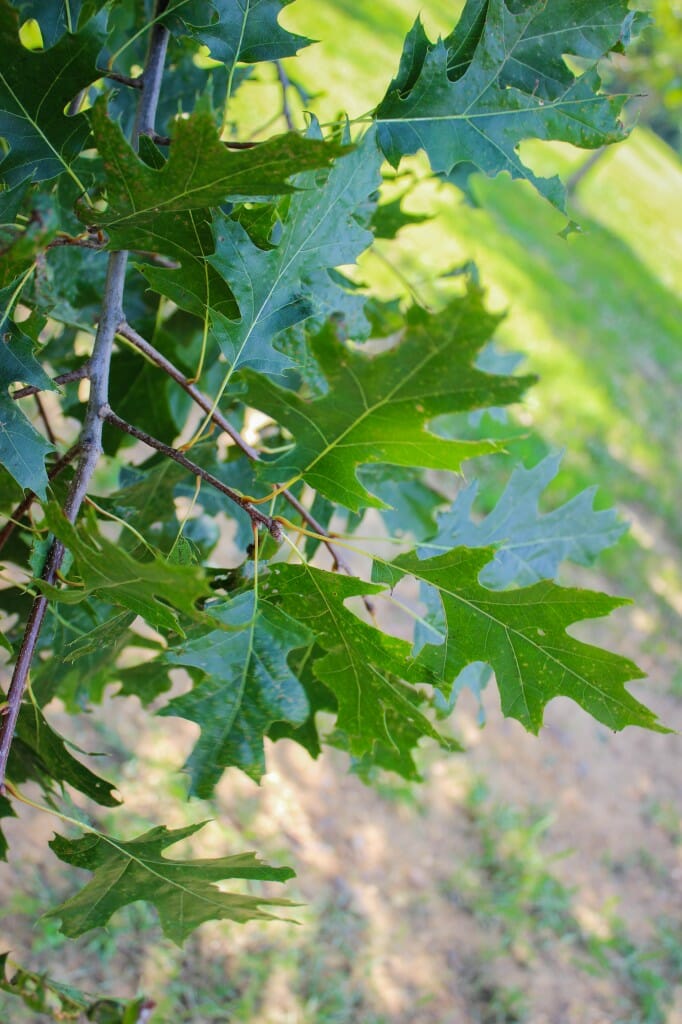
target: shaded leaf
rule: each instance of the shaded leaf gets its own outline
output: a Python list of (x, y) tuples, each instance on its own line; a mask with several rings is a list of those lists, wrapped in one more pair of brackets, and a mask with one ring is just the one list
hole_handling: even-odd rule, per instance
[[(9, 799), (5, 796), (0, 795), (0, 819), (4, 818), (17, 817)], [(0, 860), (7, 861), (7, 856), (8, 845), (4, 833), (0, 829)]]
[(196, 0), (179, 8), (177, 13), (184, 29), (209, 48), (212, 58), (231, 66), (239, 62), (252, 63), (275, 60), (294, 55), (311, 40), (283, 29), (278, 22), (279, 13), (293, 0)]
[(160, 825), (129, 841), (115, 840), (94, 830), (76, 841), (57, 836), (49, 843), (55, 854), (68, 864), (93, 872), (93, 877), (79, 893), (58, 906), (47, 915), (61, 918), (61, 931), (69, 937), (76, 937), (95, 927), (104, 927), (115, 910), (141, 899), (155, 905), (165, 935), (180, 945), (196, 927), (208, 920), (230, 920), (238, 922), (273, 917), (261, 907), (290, 905), (288, 901), (224, 892), (212, 883), (232, 879), (252, 879), (284, 882), (295, 875), (291, 868), (271, 868), (251, 853), (212, 859), (172, 860), (162, 856), (166, 848), (196, 833), (204, 823), (200, 823), (173, 830)]
[[(508, 0), (468, 0), (459, 26), (446, 40), (431, 44), (418, 20), (408, 36), (399, 72), (376, 111), (380, 144), (389, 161), (396, 167), (402, 156), (425, 149), (435, 173), (449, 174), (458, 163), (471, 164), (492, 176), (504, 171), (529, 181), (558, 208), (564, 209), (565, 191), (558, 178), (537, 178), (516, 152), (521, 141), (531, 138), (560, 140), (591, 149), (626, 137), (618, 116), (624, 98), (606, 96), (600, 92), (601, 81), (593, 66), (603, 56), (619, 46), (633, 19), (626, 0), (541, 0), (512, 6)], [(591, 65), (577, 74), (565, 59), (567, 54)]]
[(478, 490), (475, 482), (459, 493), (450, 511), (439, 517), (437, 535), (419, 551), (423, 555), (457, 546), (476, 548), (495, 544), (495, 556), (481, 572), (479, 582), (496, 590), (510, 586), (526, 586), (542, 579), (555, 579), (561, 562), (567, 559), (582, 565), (590, 565), (601, 551), (614, 544), (627, 528), (613, 509), (597, 511), (592, 506), (597, 487), (589, 488), (563, 505), (546, 514), (539, 513), (538, 505), (541, 494), (558, 472), (562, 454), (552, 454), (532, 468), (515, 467), (505, 490), (494, 509), (480, 522), (471, 521), (471, 511)]
[(464, 298), (455, 300), (441, 313), (433, 316), (415, 307), (408, 316), (408, 327), (401, 345), (372, 358), (350, 350), (337, 341), (330, 326), (313, 341), (313, 351), (328, 381), (329, 394), (310, 402), (252, 373), (246, 374), (249, 402), (274, 418), (295, 436), (295, 446), (262, 468), (262, 478), (274, 483), (302, 478), (328, 498), (356, 511), (363, 506), (381, 507), (385, 504), (362, 485), (355, 472), (361, 464), (376, 463), (457, 471), (463, 460), (499, 449), (498, 442), (446, 440), (427, 429), (426, 424), (443, 413), (517, 401), (534, 378), (492, 376), (475, 368), (473, 359), (499, 321), (485, 311), (479, 291), (471, 290)]
[(295, 726), (302, 724), (309, 714), (305, 693), (286, 662), (290, 651), (310, 644), (312, 635), (306, 627), (266, 601), (259, 601), (252, 590), (222, 605), (211, 607), (210, 614), (220, 628), (203, 632), (167, 653), (165, 660), (168, 664), (200, 669), (202, 676), (189, 693), (173, 699), (159, 714), (184, 717), (201, 725), (201, 736), (185, 765), (191, 776), (191, 794), (207, 798), (226, 767), (237, 766), (258, 781), (265, 771), (264, 736), (273, 722), (283, 720)]
[(8, 761), (8, 774), (13, 782), (20, 783), (28, 780), (37, 782), (48, 792), (53, 783), (68, 784), (101, 805), (110, 807), (117, 806), (120, 802), (113, 794), (114, 786), (91, 771), (70, 753), (63, 738), (51, 728), (41, 711), (32, 703), (23, 702), (21, 706), (14, 740)]
[(88, 118), (83, 114), (68, 117), (64, 111), (71, 100), (99, 77), (95, 62), (105, 39), (106, 14), (102, 13), (91, 19), (79, 33), (65, 35), (53, 46), (43, 51), (29, 51), (20, 44), (18, 34), (18, 16), (6, 0), (0, 0), (0, 50), (3, 56), (0, 72), (0, 135), (8, 141), (9, 151), (0, 165), (0, 175), (11, 187), (30, 177), (36, 181), (54, 178), (63, 171), (71, 173), (71, 166), (84, 147), (90, 132)]
[[(138, 157), (117, 125), (106, 115), (106, 100), (97, 101), (92, 111), (93, 131), (104, 162), (107, 204), (106, 211), (97, 213), (97, 222), (105, 227), (113, 248), (142, 248), (138, 241), (138, 231), (147, 229), (159, 216), (220, 205), (229, 196), (281, 195), (294, 190), (288, 178), (303, 171), (327, 166), (345, 150), (337, 143), (303, 137), (293, 132), (273, 138), (246, 150), (230, 151), (221, 141), (212, 112), (202, 102), (188, 118), (179, 118), (174, 123), (169, 157), (160, 168), (152, 167)], [(81, 208), (80, 217), (90, 224), (93, 219), (92, 209)]]

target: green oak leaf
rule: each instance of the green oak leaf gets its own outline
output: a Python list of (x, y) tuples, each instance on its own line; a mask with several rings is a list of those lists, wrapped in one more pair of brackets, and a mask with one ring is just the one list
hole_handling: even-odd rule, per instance
[(80, 577), (80, 587), (59, 589), (37, 581), (42, 591), (54, 601), (73, 604), (95, 596), (106, 602), (122, 606), (142, 616), (150, 625), (183, 633), (176, 614), (178, 610), (193, 618), (197, 618), (196, 602), (206, 595), (208, 588), (203, 571), (197, 565), (175, 565), (157, 555), (145, 562), (134, 558), (117, 543), (109, 540), (99, 533), (94, 515), (88, 514), (80, 520), (77, 528), (70, 523), (56, 505), (50, 504), (45, 507), (45, 524), (62, 542), (74, 557), (73, 572)]
[(486, 661), (495, 673), (504, 716), (516, 718), (529, 731), (536, 734), (542, 725), (545, 705), (556, 696), (566, 696), (607, 726), (617, 731), (629, 724), (664, 732), (654, 714), (630, 695), (623, 683), (643, 677), (641, 670), (627, 659), (576, 640), (566, 632), (566, 627), (580, 621), (604, 616), (629, 601), (594, 592), (562, 587), (546, 580), (521, 589), (494, 591), (479, 584), (479, 574), (495, 555), (492, 548), (470, 549), (461, 547), (436, 557), (421, 560), (413, 551), (389, 563), (375, 562), (374, 578), (392, 584), (409, 574), (438, 591), (448, 629), (445, 641), (438, 646), (426, 645), (417, 662), (432, 669), (445, 683), (438, 686), (446, 695), (452, 681), (468, 663)]
[(209, 797), (224, 768), (237, 766), (258, 781), (265, 771), (264, 736), (274, 721), (285, 721), (294, 726), (302, 724), (308, 716), (308, 703), (301, 685), (287, 664), (287, 657), (291, 651), (310, 644), (313, 636), (306, 627), (266, 601), (258, 601), (253, 590), (209, 610), (218, 628), (200, 633), (167, 653), (165, 663), (199, 669), (203, 676), (188, 693), (174, 699), (160, 711), (161, 715), (179, 716), (195, 722), (201, 727), (201, 735), (185, 766), (191, 776), (191, 794), (204, 798)]
[(346, 734), (348, 748), (353, 755), (362, 755), (373, 750), (375, 742), (401, 752), (401, 738), (408, 728), (414, 741), (424, 736), (431, 737), (448, 749), (458, 749), (455, 743), (442, 737), (421, 711), (413, 688), (401, 680), (410, 662), (411, 647), (408, 642), (391, 636), (365, 623), (343, 604), (348, 598), (378, 593), (381, 587), (302, 564), (296, 565), (275, 563), (261, 586), (267, 599), (280, 601), (296, 619), (315, 634), (316, 643), (327, 653), (313, 664), (314, 673), (334, 695), (338, 704), (337, 727)]
[(597, 487), (591, 487), (549, 513), (541, 514), (538, 509), (540, 495), (557, 474), (562, 454), (551, 454), (531, 469), (518, 466), (514, 469), (506, 488), (493, 510), (480, 522), (471, 521), (471, 511), (478, 490), (475, 482), (460, 492), (450, 510), (439, 517), (437, 536), (420, 547), (420, 555), (424, 556), (457, 546), (474, 548), (495, 545), (495, 556), (481, 572), (480, 583), (496, 590), (509, 586), (526, 586), (543, 579), (555, 578), (561, 562), (567, 559), (582, 565), (590, 565), (600, 552), (614, 544), (627, 528), (613, 509), (598, 511), (592, 507)]
[(10, 397), (9, 386), (15, 383), (33, 385), (43, 389), (54, 390), (54, 385), (33, 355), (33, 342), (12, 322), (5, 322), (4, 329), (0, 328), (0, 464), (8, 470), (20, 486), (32, 491), (45, 500), (48, 479), (45, 467), (45, 457), (54, 447), (32, 425), (21, 410), (20, 403)]
[(248, 366), (263, 373), (277, 374), (292, 365), (292, 360), (272, 347), (272, 340), (286, 329), (316, 316), (328, 317), (334, 312), (343, 313), (348, 302), (355, 303), (356, 299), (336, 283), (329, 271), (336, 266), (353, 263), (372, 242), (373, 237), (368, 224), (374, 204), (373, 197), (380, 184), (381, 157), (372, 131), (367, 133), (356, 149), (336, 162), (331, 170), (301, 175), (294, 180), (300, 191), (287, 200), (280, 236), (275, 248), (265, 251), (255, 246), (242, 225), (225, 217), (217, 217), (215, 225), (215, 253), (208, 261), (227, 282), (238, 303), (241, 319), (231, 323), (224, 316), (215, 314), (213, 323), (221, 349), (233, 368)]
[(24, 702), (21, 706), (15, 736), (8, 760), (8, 774), (13, 782), (37, 781), (47, 793), (51, 790), (53, 783), (68, 784), (100, 805), (110, 807), (117, 806), (120, 802), (113, 794), (114, 786), (91, 771), (70, 753), (63, 738), (53, 730), (37, 706), (32, 703)]
[(220, 205), (230, 196), (282, 195), (294, 191), (288, 178), (302, 172), (329, 166), (335, 157), (343, 154), (346, 148), (332, 141), (303, 137), (293, 132), (272, 138), (249, 149), (232, 151), (223, 144), (213, 116), (207, 104), (201, 101), (191, 116), (174, 121), (169, 158), (158, 168), (147, 165), (133, 150), (118, 125), (107, 117), (105, 98), (94, 104), (91, 116), (94, 135), (102, 158), (106, 179), (107, 209), (94, 215), (91, 208), (81, 207), (78, 215), (89, 224), (96, 216), (97, 223), (106, 229), (112, 248), (140, 248), (137, 231), (146, 233), (158, 217)]
[(293, 55), (312, 41), (304, 37), (290, 32), (281, 27), (278, 22), (279, 13), (293, 0), (195, 0), (180, 7), (175, 15), (181, 22), (181, 27), (209, 48), (212, 58), (232, 67), (238, 62), (251, 63), (275, 60)]
[(165, 935), (180, 946), (198, 925), (210, 920), (228, 920), (242, 922), (253, 919), (272, 919), (272, 915), (260, 907), (290, 905), (290, 901), (224, 892), (213, 883), (230, 879), (246, 879), (284, 881), (294, 876), (293, 869), (269, 867), (251, 853), (212, 859), (172, 860), (163, 856), (164, 849), (195, 834), (205, 823), (199, 823), (172, 830), (160, 825), (128, 841), (116, 840), (94, 830), (76, 841), (57, 835), (49, 844), (60, 859), (73, 866), (93, 872), (93, 877), (79, 893), (58, 906), (47, 915), (61, 918), (61, 931), (69, 937), (76, 937), (96, 927), (105, 927), (113, 912), (140, 899), (155, 905)]
[[(448, 175), (457, 164), (469, 164), (492, 176), (504, 171), (533, 183), (540, 193), (563, 211), (566, 191), (557, 177), (546, 179), (535, 176), (518, 155), (518, 145), (526, 139), (561, 140), (587, 149), (622, 140), (627, 133), (618, 119), (624, 98), (607, 96), (600, 92), (601, 81), (593, 65), (603, 56), (622, 45), (634, 21), (626, 0), (543, 0), (512, 5), (508, 0), (469, 0), (462, 15), (462, 28), (434, 44), (427, 39), (419, 19), (409, 34), (399, 72), (376, 111), (379, 142), (388, 160), (396, 167), (403, 156), (425, 149), (434, 172)], [(576, 73), (565, 59), (566, 54), (590, 65), (586, 71)]]
[(407, 331), (400, 345), (372, 358), (346, 348), (336, 338), (331, 324), (311, 343), (328, 383), (329, 393), (311, 402), (255, 374), (245, 373), (249, 403), (272, 416), (294, 436), (293, 448), (261, 467), (262, 479), (280, 483), (300, 478), (330, 499), (355, 511), (364, 506), (385, 507), (381, 499), (369, 492), (357, 478), (357, 467), (371, 463), (450, 470), (458, 470), (463, 460), (499, 449), (499, 442), (446, 440), (427, 429), (426, 424), (441, 414), (517, 401), (534, 378), (496, 376), (483, 373), (472, 364), (477, 352), (486, 342), (499, 319), (485, 312), (480, 291), (473, 289), (463, 298), (455, 300), (442, 312), (433, 316), (415, 307), (408, 315)]
[(71, 166), (84, 148), (90, 132), (88, 119), (83, 113), (68, 117), (65, 110), (72, 99), (100, 76), (96, 68), (96, 60), (105, 40), (106, 13), (102, 12), (90, 20), (78, 34), (65, 34), (54, 46), (42, 51), (29, 51), (19, 42), (19, 16), (6, 0), (0, 0), (0, 51), (3, 55), (0, 70), (0, 135), (7, 140), (9, 151), (0, 164), (0, 177), (11, 187), (30, 177), (35, 181), (50, 180), (65, 171), (82, 187)]

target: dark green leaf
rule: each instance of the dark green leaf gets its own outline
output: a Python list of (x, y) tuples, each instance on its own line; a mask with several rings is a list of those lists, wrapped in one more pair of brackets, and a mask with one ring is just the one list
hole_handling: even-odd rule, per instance
[(213, 859), (176, 861), (165, 858), (162, 850), (194, 834), (202, 827), (201, 823), (173, 830), (160, 825), (129, 841), (115, 840), (94, 830), (77, 841), (56, 836), (49, 845), (60, 859), (76, 867), (94, 872), (93, 877), (79, 893), (47, 914), (62, 919), (61, 931), (67, 936), (76, 937), (93, 928), (104, 926), (115, 911), (128, 904), (141, 900), (152, 903), (157, 909), (164, 934), (179, 945), (197, 927), (207, 920), (230, 920), (238, 922), (273, 917), (260, 907), (290, 905), (288, 901), (224, 892), (212, 883), (229, 879), (248, 879), (284, 881), (295, 875), (291, 868), (271, 868), (250, 853)]
[(63, 738), (51, 728), (39, 709), (34, 704), (24, 702), (21, 707), (14, 741), (8, 763), (8, 774), (12, 781), (19, 783), (29, 780), (38, 782), (48, 792), (53, 783), (68, 784), (101, 805), (110, 807), (117, 806), (120, 802), (113, 794), (115, 787), (92, 772), (68, 752)]
[(287, 664), (287, 656), (291, 651), (310, 644), (312, 635), (306, 627), (266, 601), (257, 602), (255, 593), (250, 591), (225, 604), (210, 608), (210, 615), (220, 625), (210, 632), (203, 631), (166, 655), (166, 663), (199, 669), (203, 676), (190, 692), (171, 701), (160, 713), (186, 718), (200, 725), (201, 735), (186, 765), (192, 778), (191, 793), (204, 798), (210, 796), (225, 767), (237, 766), (258, 781), (265, 771), (263, 736), (274, 721), (283, 720), (295, 726), (302, 724), (308, 716), (308, 705), (303, 689)]
[[(103, 160), (107, 186), (107, 211), (97, 213), (97, 222), (106, 228), (112, 248), (141, 248), (138, 242), (140, 230), (146, 232), (159, 216), (220, 205), (229, 196), (281, 195), (294, 190), (288, 178), (303, 171), (327, 166), (345, 150), (340, 145), (291, 133), (271, 139), (246, 150), (231, 151), (222, 143), (212, 113), (201, 103), (189, 117), (175, 120), (168, 160), (158, 169), (143, 162), (125, 139), (119, 127), (106, 114), (106, 100), (100, 100), (92, 110), (93, 131)], [(89, 224), (93, 219), (92, 209), (82, 208), (79, 215)]]
[(283, 29), (278, 22), (279, 13), (293, 0), (213, 0), (209, 3), (204, 0), (194, 0), (178, 9), (177, 16), (181, 21), (183, 28), (208, 47), (213, 58), (232, 67), (239, 61), (249, 63), (275, 60), (293, 55), (312, 41)]
[[(449, 174), (458, 163), (471, 164), (490, 175), (505, 171), (529, 181), (550, 201), (563, 210), (566, 192), (558, 178), (537, 178), (518, 156), (518, 144), (529, 138), (562, 140), (589, 149), (622, 139), (626, 134), (617, 116), (624, 100), (600, 94), (600, 79), (593, 66), (603, 56), (618, 46), (631, 21), (627, 0), (542, 0), (512, 6), (508, 0), (469, 0), (462, 15), (462, 30), (457, 29), (444, 41), (429, 43), (419, 20), (408, 37), (400, 71), (376, 111), (380, 144), (390, 162), (396, 167), (402, 156), (425, 149), (435, 172)], [(589, 62), (589, 69), (576, 75), (565, 54)]]
[(223, 217), (215, 221), (216, 252), (208, 261), (228, 283), (238, 302), (241, 318), (237, 323), (231, 323), (221, 316), (214, 316), (213, 321), (222, 350), (232, 367), (249, 366), (263, 373), (278, 374), (291, 365), (291, 360), (271, 347), (273, 339), (285, 329), (314, 317), (325, 318), (335, 312), (343, 312), (350, 296), (330, 278), (329, 269), (354, 262), (373, 240), (367, 225), (372, 207), (369, 200), (380, 184), (379, 170), (381, 159), (372, 130), (354, 151), (337, 161), (329, 172), (310, 173), (296, 178), (295, 184), (301, 190), (288, 201), (280, 238), (276, 248), (266, 252), (255, 246), (241, 224)]
[[(4, 796), (0, 796), (0, 818), (17, 817), (8, 798)], [(0, 860), (7, 861), (7, 856), (8, 844), (4, 834), (0, 829)]]
[(332, 326), (320, 334), (313, 343), (313, 351), (327, 379), (330, 393), (310, 403), (255, 374), (247, 373), (250, 403), (271, 415), (294, 435), (295, 446), (262, 469), (262, 479), (281, 483), (301, 478), (332, 500), (354, 510), (364, 506), (382, 507), (384, 503), (361, 485), (356, 472), (359, 465), (376, 462), (402, 466), (457, 470), (463, 460), (499, 449), (496, 441), (448, 441), (425, 428), (433, 418), (449, 412), (517, 401), (533, 378), (491, 376), (475, 368), (472, 362), (498, 321), (484, 310), (480, 292), (472, 289), (465, 298), (456, 300), (437, 316), (413, 308), (404, 341), (397, 347), (372, 358), (349, 350), (336, 340)]
[(262, 587), (268, 599), (281, 601), (298, 620), (315, 634), (317, 642), (327, 653), (314, 664), (314, 673), (334, 695), (338, 703), (338, 728), (348, 736), (348, 749), (356, 756), (372, 750), (376, 741), (399, 752), (401, 735), (409, 728), (413, 737), (429, 736), (445, 746), (457, 746), (443, 739), (419, 709), (413, 688), (400, 681), (410, 661), (411, 646), (408, 642), (392, 637), (365, 623), (343, 604), (350, 597), (375, 593), (381, 589), (355, 578), (349, 578), (305, 565), (273, 564)]
[(53, 46), (45, 51), (33, 52), (22, 46), (18, 37), (18, 16), (6, 0), (0, 0), (0, 51), (3, 57), (0, 72), (0, 133), (9, 143), (9, 152), (0, 165), (0, 174), (10, 186), (29, 178), (36, 181), (52, 179), (65, 170), (81, 185), (70, 167), (83, 149), (89, 134), (89, 122), (85, 115), (66, 116), (65, 109), (74, 97), (99, 77), (96, 67), (96, 60), (105, 38), (106, 15), (102, 13), (89, 21), (77, 35), (65, 35)]

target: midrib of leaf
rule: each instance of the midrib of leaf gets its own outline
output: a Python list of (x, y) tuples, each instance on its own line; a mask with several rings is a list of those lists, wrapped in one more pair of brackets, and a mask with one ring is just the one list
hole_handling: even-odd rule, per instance
[[(336, 438), (330, 442), (317, 425), (301, 410), (301, 415), (313, 427), (326, 443), (327, 447), (300, 473), (289, 480), (286, 486), (288, 487), (299, 480), (332, 451), (341, 444), (345, 437), (359, 426), (367, 418), (383, 407), (392, 403), (394, 396), (418, 373), (434, 358), (440, 354), (443, 346), (432, 350), (405, 375), (387, 395), (383, 397), (372, 406), (368, 405), (368, 400), (361, 383), (355, 378), (360, 394), (361, 399), (365, 405), (365, 411)], [(368, 442), (358, 442), (358, 445), (364, 445)]]
[[(64, 159), (45, 134), (39, 124), (33, 118), (26, 109), (21, 100), (14, 91), (2, 72), (0, 70), (0, 78), (27, 120), (41, 137), (45, 143), (49, 148), (81, 191), (87, 202), (91, 204), (86, 188), (71, 167)], [(68, 62), (63, 70), (67, 69), (71, 62)], [(41, 107), (46, 97), (44, 97), (40, 105)], [(75, 54), (71, 59), (75, 59)]]
[[(310, 239), (310, 234), (304, 238), (278, 273), (256, 314), (235, 356), (234, 362), (227, 372), (220, 386), (214, 405), (217, 406), (234, 373), (238, 366), (241, 356), (258, 324), (273, 294), (288, 272), (292, 264), (304, 253), (312, 250), (304, 250), (305, 242)], [(356, 175), (362, 168), (358, 167), (354, 172), (326, 212), (324, 218), (315, 225), (313, 231), (316, 231), (320, 224), (329, 217), (350, 187), (354, 180)], [(293, 222), (294, 229), (298, 223), (298, 219), (306, 212), (299, 208), (296, 212)], [(234, 321), (235, 325), (241, 321)], [(295, 233), (293, 229), (291, 235)], [(299, 475), (296, 479), (301, 479)]]
[[(424, 582), (469, 608), (473, 613), (477, 613), (490, 620), (491, 626), (495, 625), (502, 628), (508, 638), (511, 634), (535, 648), (538, 653), (552, 661), (566, 673), (572, 676), (592, 691), (604, 702), (604, 696), (594, 683), (579, 674), (550, 653), (550, 648), (541, 647), (525, 634), (495, 617), (495, 615), (487, 611), (481, 606), (491, 602), (475, 603), (466, 599), (459, 594), (431, 581), (421, 574), (420, 577)], [(523, 680), (519, 667), (515, 648), (510, 640), (509, 645), (513, 653), (517, 668), (520, 687), (523, 693), (524, 703), (528, 707)], [(376, 561), (392, 569), (392, 564), (376, 556), (372, 556)], [(626, 709), (625, 705), (614, 696), (611, 700)], [(595, 647), (589, 657), (594, 657), (599, 651)], [(405, 570), (408, 575), (414, 574), (409, 570)]]
[[(572, 100), (565, 100), (565, 92), (562, 97), (550, 101), (544, 100), (532, 106), (522, 108), (475, 112), (471, 115), (466, 112), (440, 115), (418, 116), (408, 115), (402, 118), (381, 116), (377, 118), (378, 124), (401, 124), (416, 122), (430, 122), (463, 120), (471, 124), (473, 120), (493, 117), (497, 118), (530, 113), (535, 113), (557, 108), (584, 105), (601, 102), (607, 98), (614, 98), (620, 94), (598, 95)], [(514, 87), (510, 92), (514, 92), (523, 96), (523, 91)], [(483, 136), (489, 141), (488, 136)]]

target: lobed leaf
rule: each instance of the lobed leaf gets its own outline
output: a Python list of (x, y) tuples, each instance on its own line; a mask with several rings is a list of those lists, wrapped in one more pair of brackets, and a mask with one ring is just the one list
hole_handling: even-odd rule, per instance
[(107, 539), (98, 532), (94, 515), (86, 515), (75, 529), (54, 504), (45, 507), (45, 523), (73, 555), (75, 571), (80, 575), (80, 586), (72, 589), (59, 589), (37, 580), (42, 591), (54, 601), (74, 604), (95, 596), (106, 602), (125, 607), (142, 616), (150, 625), (182, 633), (177, 614), (181, 612), (193, 618), (197, 616), (196, 602), (206, 595), (207, 587), (203, 571), (197, 566), (172, 564), (158, 555), (144, 562), (134, 558), (119, 545)]
[(168, 653), (164, 660), (170, 666), (180, 665), (200, 670), (201, 678), (188, 693), (173, 699), (159, 714), (167, 716), (181, 716), (201, 726), (201, 735), (186, 764), (192, 779), (190, 793), (203, 798), (210, 796), (224, 768), (237, 766), (258, 781), (266, 770), (263, 737), (274, 722), (283, 721), (295, 726), (302, 724), (308, 716), (308, 702), (300, 683), (288, 666), (287, 657), (291, 651), (310, 644), (312, 635), (308, 628), (268, 602), (259, 600), (253, 590), (210, 609), (210, 616), (218, 628), (202, 630)]
[(271, 868), (251, 853), (212, 859), (172, 860), (162, 856), (165, 849), (196, 833), (204, 824), (199, 823), (170, 831), (164, 826), (155, 827), (129, 841), (115, 840), (94, 830), (74, 841), (58, 835), (50, 842), (51, 849), (64, 863), (93, 872), (93, 877), (80, 892), (47, 914), (61, 919), (61, 931), (69, 937), (76, 937), (96, 927), (104, 927), (114, 912), (124, 906), (142, 899), (155, 906), (165, 935), (180, 946), (196, 927), (208, 920), (230, 920), (241, 923), (248, 920), (273, 918), (263, 907), (291, 905), (289, 901), (225, 892), (212, 883), (233, 879), (284, 881), (295, 875), (291, 868)]
[(261, 478), (275, 483), (302, 478), (329, 499), (355, 511), (364, 506), (384, 507), (384, 502), (365, 488), (356, 475), (359, 466), (375, 463), (456, 471), (465, 459), (498, 450), (499, 442), (448, 440), (430, 431), (426, 425), (440, 414), (517, 401), (534, 378), (496, 376), (483, 373), (472, 364), (477, 352), (486, 342), (499, 319), (485, 312), (480, 292), (473, 288), (465, 297), (453, 301), (443, 312), (433, 316), (415, 307), (408, 316), (406, 335), (398, 346), (373, 358), (351, 350), (337, 341), (332, 325), (324, 329), (311, 345), (328, 383), (329, 393), (311, 402), (254, 374), (247, 372), (248, 402), (271, 416), (295, 437), (292, 449), (262, 467)]
[[(522, 161), (517, 150), (524, 139), (561, 140), (587, 149), (622, 140), (627, 133), (618, 119), (623, 97), (609, 97), (600, 92), (601, 81), (594, 67), (599, 59), (620, 46), (634, 25), (626, 0), (539, 0), (516, 5), (504, 0), (468, 0), (457, 28), (444, 40), (430, 43), (419, 19), (408, 36), (398, 73), (375, 112), (379, 142), (388, 160), (396, 167), (403, 156), (425, 150), (435, 173), (449, 175), (458, 164), (471, 165), (492, 176), (504, 171), (530, 182), (555, 206), (564, 210), (565, 190), (558, 178), (538, 178)], [(575, 73), (567, 55), (589, 63), (587, 70)]]
[(443, 644), (425, 646), (417, 662), (430, 668), (444, 683), (438, 687), (447, 693), (452, 680), (471, 662), (486, 661), (495, 673), (504, 715), (518, 719), (530, 732), (537, 733), (542, 724), (545, 705), (556, 696), (567, 696), (599, 721), (617, 731), (631, 724), (665, 733), (654, 714), (630, 695), (623, 684), (644, 676), (640, 669), (627, 659), (576, 640), (566, 632), (567, 625), (602, 616), (628, 601), (598, 593), (561, 587), (547, 580), (517, 590), (493, 591), (479, 584), (479, 574), (494, 555), (494, 549), (459, 549), (424, 560), (412, 551), (390, 563), (375, 563), (374, 578), (393, 584), (404, 575), (411, 575), (434, 589), (440, 597), (447, 628)]
[(419, 548), (422, 555), (459, 546), (474, 548), (495, 545), (494, 557), (481, 572), (479, 582), (495, 590), (511, 586), (526, 586), (543, 579), (556, 578), (560, 563), (567, 559), (585, 566), (591, 564), (601, 551), (613, 545), (627, 528), (613, 509), (597, 511), (593, 508), (596, 486), (585, 490), (563, 505), (546, 514), (539, 513), (538, 504), (541, 494), (558, 473), (561, 453), (548, 456), (530, 470), (520, 466), (515, 467), (505, 490), (494, 509), (480, 522), (472, 522), (471, 511), (478, 490), (475, 482), (460, 492), (450, 510), (439, 517), (437, 534)]

